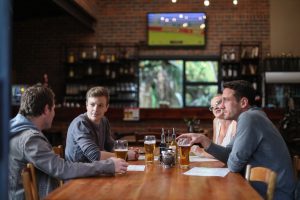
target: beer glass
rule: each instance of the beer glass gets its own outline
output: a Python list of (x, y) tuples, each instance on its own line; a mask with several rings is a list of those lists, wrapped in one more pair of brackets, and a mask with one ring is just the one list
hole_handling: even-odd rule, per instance
[(153, 163), (154, 161), (154, 152), (156, 143), (156, 139), (154, 135), (146, 135), (144, 139), (145, 158), (145, 162), (148, 163)]
[(116, 140), (114, 143), (114, 151), (117, 158), (120, 158), (126, 160), (128, 149), (128, 141), (126, 140)]
[(177, 143), (179, 148), (179, 153), (180, 157), (179, 162), (181, 168), (185, 169), (189, 168), (189, 155), (191, 146), (190, 144), (190, 140), (187, 138), (180, 138)]

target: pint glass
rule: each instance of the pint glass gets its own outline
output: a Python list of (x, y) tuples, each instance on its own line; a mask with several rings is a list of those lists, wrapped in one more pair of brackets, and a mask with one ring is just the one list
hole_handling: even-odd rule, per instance
[(126, 160), (128, 149), (128, 141), (126, 140), (116, 140), (114, 144), (114, 151), (117, 158), (120, 158)]
[(179, 139), (177, 144), (178, 144), (180, 157), (179, 162), (181, 168), (185, 169), (189, 168), (189, 155), (191, 146), (190, 143), (189, 139), (185, 138), (181, 138)]
[(154, 152), (156, 143), (156, 139), (154, 135), (146, 135), (144, 139), (145, 158), (145, 162), (148, 163), (153, 163), (154, 161)]

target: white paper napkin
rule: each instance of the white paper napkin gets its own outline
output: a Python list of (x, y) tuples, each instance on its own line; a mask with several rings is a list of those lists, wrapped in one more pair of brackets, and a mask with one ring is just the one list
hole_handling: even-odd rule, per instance
[(197, 176), (215, 176), (224, 177), (229, 173), (229, 169), (227, 168), (211, 168), (199, 167), (195, 167), (189, 170), (182, 174), (186, 175)]
[(145, 169), (145, 165), (128, 165), (127, 170), (128, 171), (144, 171)]
[(190, 162), (204, 162), (219, 161), (217, 159), (211, 158), (207, 158), (196, 156), (190, 156), (189, 159), (190, 157)]

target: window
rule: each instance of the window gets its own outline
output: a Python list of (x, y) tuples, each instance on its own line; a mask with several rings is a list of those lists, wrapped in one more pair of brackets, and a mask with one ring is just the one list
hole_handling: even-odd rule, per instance
[(140, 60), (139, 65), (139, 105), (143, 108), (151, 108), (168, 107), (172, 108), (191, 107), (208, 107), (210, 104), (210, 99), (218, 93), (218, 73), (219, 69), (217, 60), (206, 60), (202, 61), (184, 60)]
[(146, 108), (150, 108), (169, 107), (176, 108), (183, 107), (183, 100), (182, 96), (183, 92), (183, 60), (145, 60), (139, 62), (139, 103), (140, 107)]
[(218, 93), (218, 61), (186, 61), (185, 64), (185, 106), (189, 106), (206, 107), (210, 105), (210, 99)]

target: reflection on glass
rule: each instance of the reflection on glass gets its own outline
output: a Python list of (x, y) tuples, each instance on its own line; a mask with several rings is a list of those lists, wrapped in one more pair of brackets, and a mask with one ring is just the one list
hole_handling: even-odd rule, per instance
[[(291, 85), (293, 84), (268, 84), (266, 88), (267, 94), (267, 105), (265, 106), (272, 108), (274, 107), (279, 108), (287, 108), (287, 106), (293, 106), (288, 104), (293, 103), (290, 101), (298, 100), (300, 95), (300, 91), (298, 87)], [(297, 102), (296, 105), (298, 105)]]
[(211, 85), (209, 86), (205, 85), (201, 85), (199, 86), (187, 86), (186, 88), (186, 92), (185, 96), (186, 100), (186, 106), (198, 106), (205, 107), (210, 106), (210, 102), (211, 98), (215, 96), (218, 92), (218, 86), (216, 85)]
[(182, 91), (183, 83), (182, 79), (183, 75), (183, 61), (179, 60), (144, 60), (139, 62), (140, 73), (139, 74), (139, 84), (140, 82), (139, 91), (139, 103), (140, 107), (149, 108), (170, 107), (174, 108), (183, 106), (183, 102), (182, 98), (183, 90)]
[(186, 67), (185, 72), (186, 80), (190, 82), (218, 82), (218, 62), (216, 61), (187, 61), (186, 63)]

